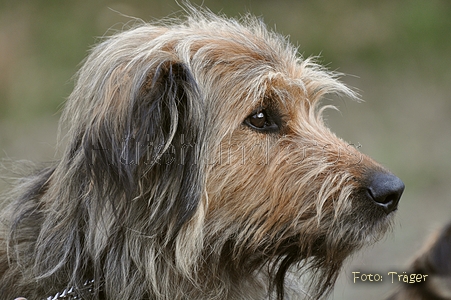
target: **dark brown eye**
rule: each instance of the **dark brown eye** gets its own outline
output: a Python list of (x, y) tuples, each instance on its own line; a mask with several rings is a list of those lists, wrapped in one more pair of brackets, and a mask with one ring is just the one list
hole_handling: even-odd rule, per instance
[(267, 123), (267, 117), (265, 112), (263, 111), (261, 111), (249, 117), (249, 123), (253, 126), (257, 128), (263, 128)]
[(255, 130), (263, 132), (274, 132), (278, 130), (279, 128), (278, 124), (275, 122), (274, 118), (266, 109), (260, 108), (247, 117), (244, 122), (245, 124)]

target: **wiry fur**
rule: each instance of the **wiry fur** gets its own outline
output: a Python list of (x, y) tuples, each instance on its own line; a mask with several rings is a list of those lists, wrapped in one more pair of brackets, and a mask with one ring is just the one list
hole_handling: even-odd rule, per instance
[[(391, 217), (360, 198), (369, 173), (384, 169), (333, 134), (323, 123), (320, 101), (326, 93), (336, 93), (354, 98), (354, 93), (337, 80), (337, 75), (324, 69), (311, 59), (303, 59), (284, 37), (267, 30), (261, 21), (249, 16), (237, 21), (194, 10), (185, 21), (156, 25), (144, 24), (108, 38), (93, 49), (78, 74), (75, 87), (67, 102), (63, 119), (68, 126), (67, 147), (58, 163), (23, 180), (9, 200), (12, 204), (3, 212), (0, 257), (0, 293), (6, 300), (22, 295), (32, 299), (44, 298), (72, 285), (87, 299), (222, 299), (305, 298), (307, 294), (297, 287), (297, 276), (287, 274), (309, 273), (308, 293), (315, 299), (328, 294), (346, 257), (362, 246), (381, 237), (389, 226)], [(280, 131), (268, 133), (258, 132), (242, 122), (258, 107), (268, 107), (280, 117)], [(84, 293), (81, 285), (88, 279), (96, 279), (95, 296)]]

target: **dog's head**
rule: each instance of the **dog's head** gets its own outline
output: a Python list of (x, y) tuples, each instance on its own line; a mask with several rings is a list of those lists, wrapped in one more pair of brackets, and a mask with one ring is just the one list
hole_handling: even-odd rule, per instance
[[(355, 99), (354, 93), (337, 79), (338, 74), (327, 71), (312, 60), (302, 58), (286, 39), (267, 30), (261, 22), (251, 17), (239, 22), (195, 11), (185, 23), (162, 26), (143, 25), (111, 37), (94, 48), (78, 75), (76, 86), (67, 103), (65, 119), (69, 125), (67, 150), (60, 166), (60, 174), (67, 174), (68, 170), (85, 185), (77, 187), (77, 193), (93, 200), (90, 216), (115, 234), (121, 234), (151, 237), (153, 242), (145, 242), (146, 247), (170, 247), (176, 252), (169, 259), (181, 273), (189, 274), (188, 267), (204, 260), (213, 263), (210, 270), (195, 268), (207, 274), (218, 270), (250, 276), (264, 265), (269, 265), (269, 276), (281, 295), (285, 274), (291, 265), (303, 261), (319, 272), (316, 289), (320, 295), (330, 288), (344, 259), (367, 242), (376, 240), (387, 230), (404, 186), (400, 180), (351, 145), (336, 137), (323, 123), (320, 100), (327, 94), (340, 94)], [(108, 247), (111, 236), (99, 237), (101, 229), (92, 239), (93, 251), (102, 252)], [(127, 231), (116, 230), (122, 226)]]

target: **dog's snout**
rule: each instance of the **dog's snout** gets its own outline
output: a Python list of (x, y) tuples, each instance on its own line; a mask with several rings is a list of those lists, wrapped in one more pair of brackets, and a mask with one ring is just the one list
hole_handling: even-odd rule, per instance
[(397, 209), (399, 201), (404, 190), (405, 186), (403, 182), (399, 178), (392, 174), (383, 172), (379, 172), (374, 174), (370, 178), (369, 183), (367, 187), (367, 191), (370, 197), (378, 206), (382, 207), (387, 214)]

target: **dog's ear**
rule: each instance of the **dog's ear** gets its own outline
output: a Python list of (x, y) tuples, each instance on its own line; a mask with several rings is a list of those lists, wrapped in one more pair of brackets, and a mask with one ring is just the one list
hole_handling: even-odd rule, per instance
[[(202, 165), (203, 144), (205, 114), (201, 95), (195, 80), (187, 66), (177, 62), (166, 61), (159, 64), (155, 72), (151, 72), (143, 87), (141, 94), (134, 106), (131, 116), (128, 134), (135, 136), (135, 141), (139, 141), (143, 147), (140, 156), (133, 152), (127, 153), (133, 157), (139, 157), (138, 175), (146, 186), (143, 192), (145, 199), (151, 201), (152, 205), (156, 210), (153, 214), (156, 228), (170, 220), (175, 232), (189, 219), (197, 208), (204, 186), (204, 171)], [(129, 147), (128, 149), (137, 149), (137, 147)]]
[[(141, 216), (146, 220), (148, 229), (166, 230), (175, 233), (192, 216), (198, 205), (204, 185), (204, 173), (202, 169), (202, 152), (205, 115), (203, 111), (202, 98), (194, 78), (187, 66), (182, 63), (167, 60), (147, 69), (146, 75), (137, 81), (135, 90), (122, 116), (109, 123), (121, 122), (119, 129), (104, 128), (98, 132), (99, 139), (95, 156), (91, 153), (85, 153), (89, 159), (89, 166), (99, 189), (110, 195), (122, 195), (130, 205), (118, 210), (120, 214), (127, 213), (132, 218)], [(124, 203), (113, 203), (113, 207), (123, 207)], [(107, 181), (113, 181), (112, 186), (108, 187)]]

